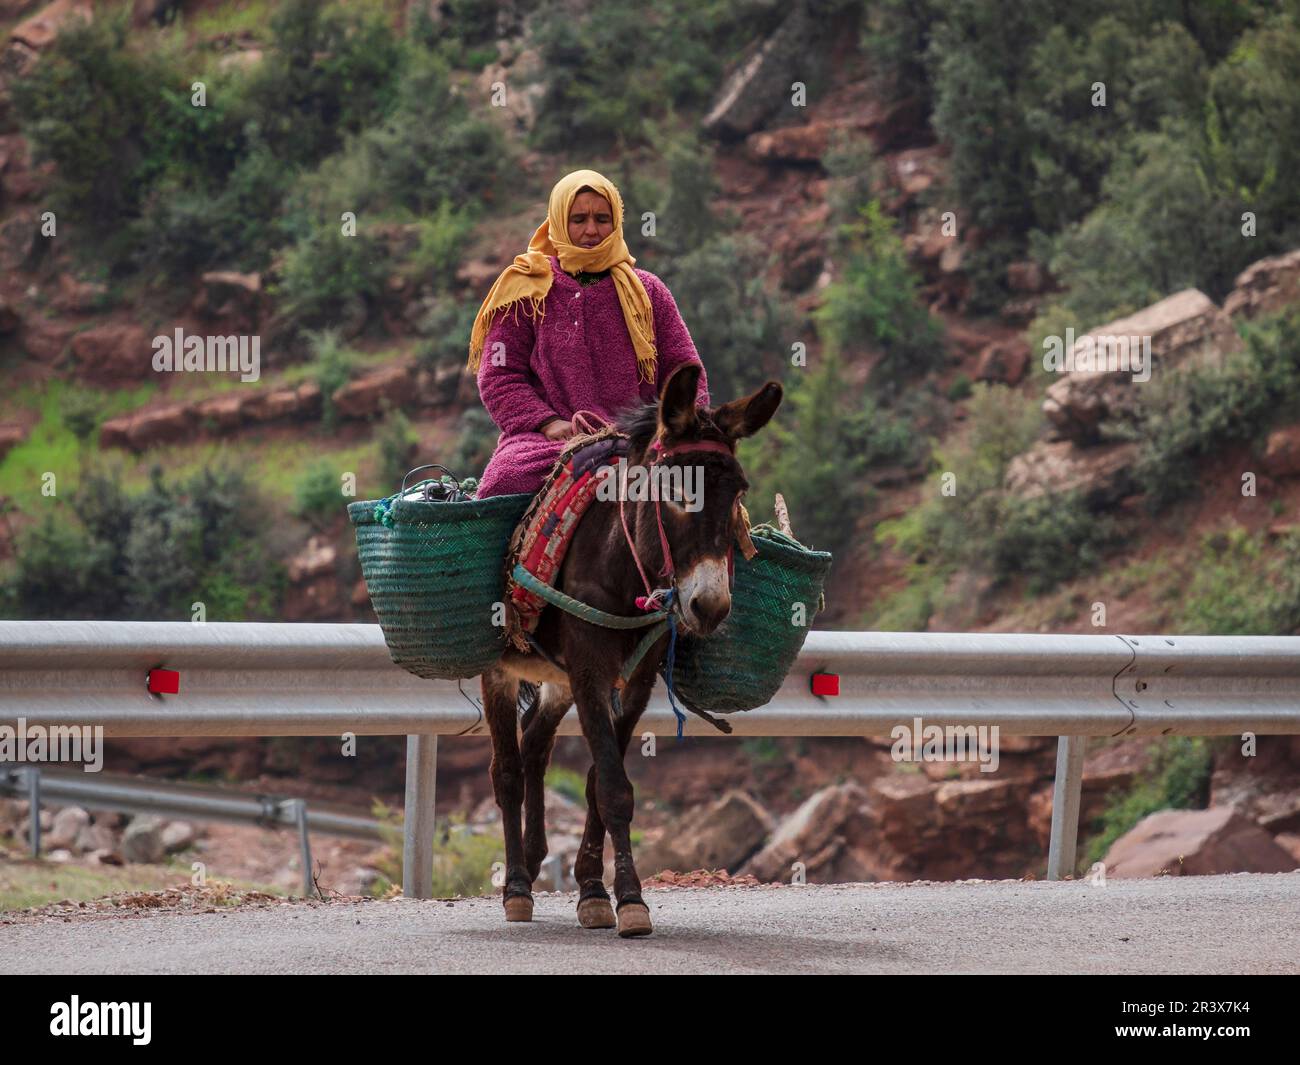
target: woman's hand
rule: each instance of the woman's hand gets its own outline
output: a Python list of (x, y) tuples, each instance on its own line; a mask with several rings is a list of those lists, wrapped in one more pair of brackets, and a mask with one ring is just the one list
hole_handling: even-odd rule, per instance
[(568, 439), (574, 435), (574, 427), (570, 421), (555, 419), (541, 427), (540, 431), (549, 440), (556, 441)]

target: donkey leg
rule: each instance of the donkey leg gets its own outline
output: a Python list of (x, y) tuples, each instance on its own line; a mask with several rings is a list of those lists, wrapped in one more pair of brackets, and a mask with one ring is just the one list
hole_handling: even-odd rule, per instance
[(506, 857), (506, 879), (502, 889), (507, 922), (531, 921), (533, 906), (531, 883), (524, 863), (521, 824), (521, 809), (523, 798), (523, 773), (517, 735), (517, 679), (501, 669), (493, 668), (482, 675), (483, 704), (493, 744), (490, 773), (497, 803), (501, 811)]
[(556, 729), (572, 704), (572, 696), (566, 686), (553, 683), (543, 683), (537, 709), (523, 733), (522, 750), (524, 777), (524, 855), (530, 882), (535, 882), (548, 849), (545, 829), (544, 778), (554, 746)]
[[(578, 909), (579, 924), (588, 928), (610, 928), (616, 925), (615, 914), (603, 883), (605, 826), (600, 816), (596, 795), (596, 768), (594, 762), (589, 771), (587, 785), (587, 813), (582, 842), (575, 868), (575, 875), (581, 887)], [(646, 706), (655, 677), (652, 672), (648, 678), (636, 678), (624, 691), (622, 700), (623, 714), (617, 718), (615, 728), (621, 758), (624, 759), (637, 723)], [(630, 919), (631, 910), (621, 910), (625, 922)]]
[(574, 866), (574, 875), (579, 887), (577, 914), (580, 925), (585, 928), (599, 929), (615, 927), (615, 915), (603, 882), (604, 868), (603, 854), (606, 829), (599, 812), (596, 794), (596, 769), (594, 761), (588, 772), (586, 790), (587, 812), (582, 839)]
[(634, 807), (633, 790), (623, 763), (623, 750), (611, 719), (608, 695), (602, 691), (600, 678), (588, 677), (574, 684), (581, 724), (593, 756), (596, 808), (613, 841), (615, 852), (615, 895), (618, 904), (619, 934), (624, 937), (648, 934), (651, 930), (648, 911), (641, 896), (641, 885), (636, 873), (631, 849), (630, 828)]

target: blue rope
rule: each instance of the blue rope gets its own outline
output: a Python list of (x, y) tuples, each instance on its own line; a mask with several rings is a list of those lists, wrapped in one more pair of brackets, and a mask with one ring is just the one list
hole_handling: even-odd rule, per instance
[(665, 683), (670, 705), (677, 720), (677, 738), (682, 739), (686, 717), (677, 706), (674, 689), (673, 676), (677, 638), (677, 617), (672, 608), (676, 590), (674, 585), (664, 598), (665, 608), (668, 614), (670, 637), (667, 651)]

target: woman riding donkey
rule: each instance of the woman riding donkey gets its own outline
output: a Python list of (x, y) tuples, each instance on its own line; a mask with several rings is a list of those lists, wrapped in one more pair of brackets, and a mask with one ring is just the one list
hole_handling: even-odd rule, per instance
[[(560, 179), (550, 194), (547, 218), (535, 231), (527, 250), (502, 272), (480, 307), (471, 335), (470, 368), (478, 370), (479, 395), (502, 434), (477, 490), (478, 497), (537, 492), (574, 430), (573, 417), (587, 411), (610, 423), (625, 408), (656, 401), (673, 371), (688, 363), (701, 365), (695, 346), (666, 284), (651, 272), (636, 268), (623, 237), (623, 201), (615, 185), (595, 170), (577, 170)], [(701, 371), (697, 402), (703, 406), (710, 401), (705, 376)]]
[[(478, 490), (480, 496), (538, 492), (575, 431), (590, 429), (587, 417), (616, 423), (625, 436), (628, 468), (687, 462), (701, 471), (701, 507), (692, 510), (660, 500), (595, 497), (577, 521), (554, 583), (565, 609), (546, 608), (538, 616), (530, 653), (511, 646), (482, 677), (483, 708), (493, 742), (491, 776), (502, 819), (506, 864), (503, 900), (507, 921), (532, 920), (532, 885), (547, 853), (544, 819), (544, 777), (559, 723), (574, 703), (594, 761), (587, 778), (587, 818), (573, 873), (579, 885), (578, 919), (583, 928), (617, 928), (620, 937), (647, 935), (652, 927), (633, 860), (629, 835), (635, 800), (623, 760), (673, 636), (618, 624), (656, 601), (673, 624), (698, 637), (712, 632), (731, 612), (729, 573), (733, 545), (743, 533), (741, 500), (748, 485), (735, 453), (738, 440), (762, 429), (781, 402), (781, 386), (772, 381), (748, 397), (710, 409), (703, 368), (670, 292), (655, 275), (635, 269), (621, 234), (623, 207), (617, 188), (596, 172), (585, 169), (563, 177), (551, 194), (547, 221), (535, 232), (528, 251), (500, 276), (480, 310), (470, 345), (481, 394), (502, 435)], [(520, 720), (516, 702), (521, 679), (541, 684), (540, 696)], [(614, 907), (603, 881), (606, 831), (615, 850)], [(651, 590), (649, 572), (667, 579), (667, 588)]]

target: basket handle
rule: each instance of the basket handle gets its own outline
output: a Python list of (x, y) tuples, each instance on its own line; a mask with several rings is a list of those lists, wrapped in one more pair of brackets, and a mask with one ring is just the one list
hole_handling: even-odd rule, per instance
[(434, 463), (418, 466), (408, 471), (403, 479), (399, 495), (404, 496), (407, 489), (407, 481), (411, 475), (427, 469), (434, 468), (441, 470), (450, 477), (459, 485), (460, 481), (453, 473), (444, 466)]

